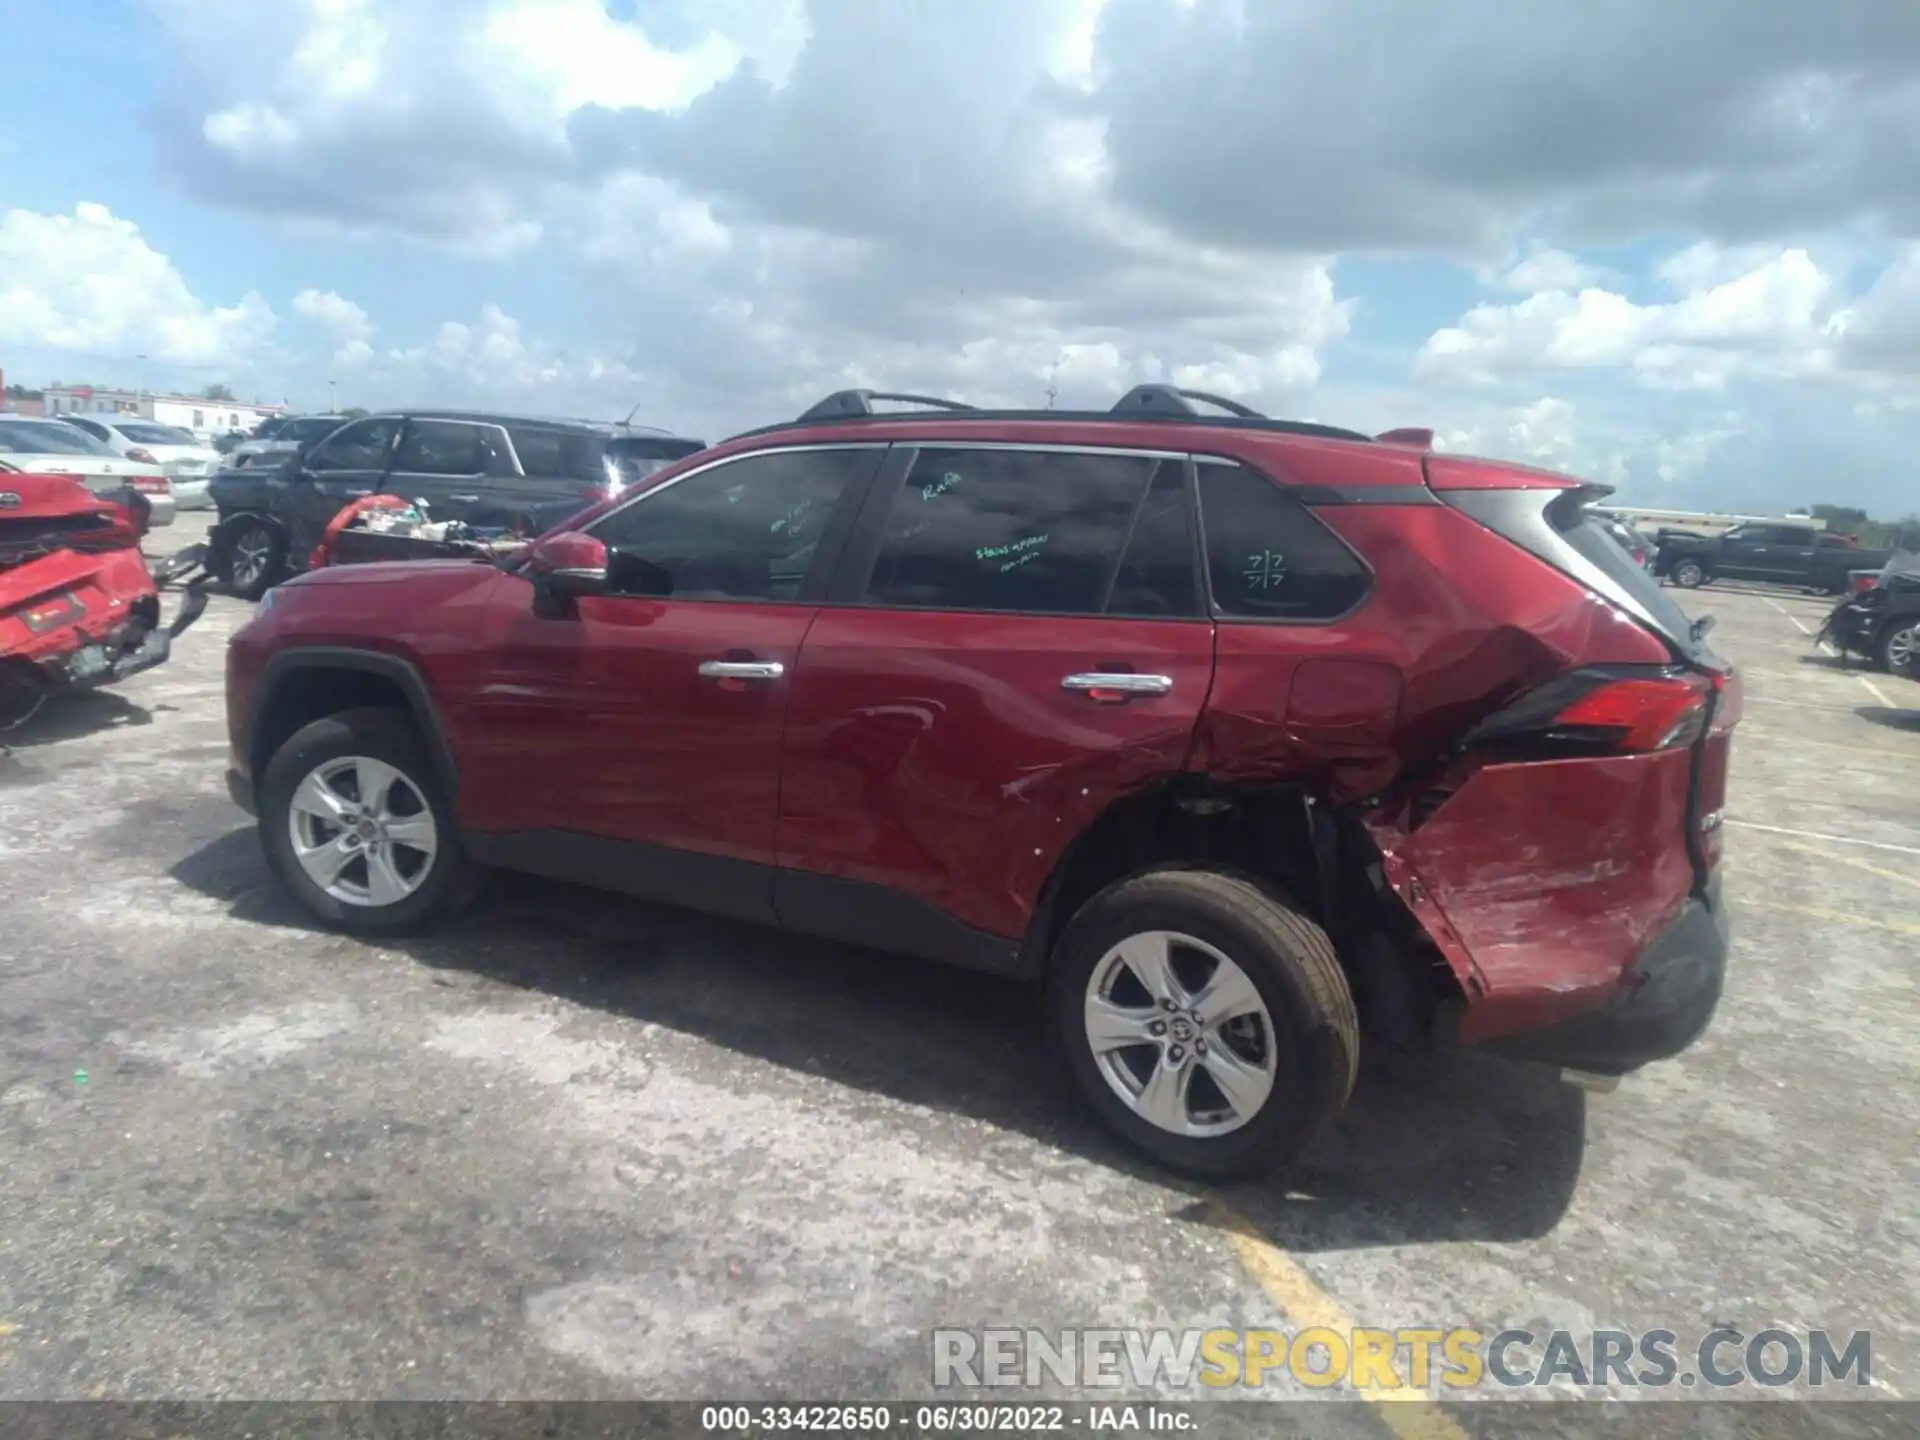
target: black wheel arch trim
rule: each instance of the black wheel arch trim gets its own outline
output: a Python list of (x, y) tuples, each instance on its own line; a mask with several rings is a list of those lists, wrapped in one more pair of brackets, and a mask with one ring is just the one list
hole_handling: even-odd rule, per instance
[(425, 742), (438, 779), (450, 801), (458, 794), (458, 767), (430, 688), (416, 665), (405, 658), (381, 651), (341, 646), (301, 646), (280, 650), (269, 659), (262, 675), (255, 702), (247, 718), (244, 751), (254, 766), (255, 779), (271, 757), (255, 755), (256, 735), (260, 718), (270, 712), (277, 692), (292, 675), (311, 670), (349, 670), (389, 679), (401, 692)]

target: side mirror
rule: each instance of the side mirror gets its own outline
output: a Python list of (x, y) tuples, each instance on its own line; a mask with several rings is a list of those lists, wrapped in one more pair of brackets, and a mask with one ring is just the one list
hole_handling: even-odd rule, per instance
[(528, 568), (537, 586), (556, 598), (606, 594), (609, 589), (609, 552), (603, 542), (581, 531), (564, 531), (535, 540), (529, 551)]

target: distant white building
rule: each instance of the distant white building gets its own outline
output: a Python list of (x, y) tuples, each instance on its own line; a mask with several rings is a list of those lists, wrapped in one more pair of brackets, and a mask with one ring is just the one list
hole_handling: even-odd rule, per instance
[(251, 431), (260, 421), (283, 413), (286, 406), (257, 402), (217, 401), (199, 397), (167, 395), (151, 392), (114, 390), (85, 386), (47, 388), (44, 393), (44, 414), (51, 415), (70, 413), (107, 413), (142, 418), (187, 429), (206, 442), (233, 430)]

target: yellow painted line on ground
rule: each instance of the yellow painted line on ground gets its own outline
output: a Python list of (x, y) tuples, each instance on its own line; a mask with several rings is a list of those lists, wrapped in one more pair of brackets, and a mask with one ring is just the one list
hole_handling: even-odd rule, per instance
[(1769, 910), (1827, 922), (1877, 929), (1904, 936), (1920, 938), (1920, 923), (1873, 919), (1853, 914), (1775, 901), (1742, 897), (1736, 900), (1737, 907)]
[(1781, 841), (1782, 847), (1825, 860), (1846, 865), (1855, 869), (1920, 889), (1920, 876), (1888, 869), (1861, 861), (1849, 856), (1838, 855), (1822, 849), (1789, 841)]
[[(1359, 1327), (1296, 1260), (1266, 1238), (1252, 1223), (1214, 1196), (1206, 1203), (1216, 1223), (1229, 1234), (1242, 1267), (1256, 1280), (1297, 1329), (1323, 1326), (1345, 1337)], [(1355, 1388), (1364, 1400), (1376, 1407), (1374, 1414), (1399, 1440), (1470, 1440), (1466, 1431), (1443, 1412), (1426, 1392), (1404, 1385), (1386, 1386), (1370, 1383)]]

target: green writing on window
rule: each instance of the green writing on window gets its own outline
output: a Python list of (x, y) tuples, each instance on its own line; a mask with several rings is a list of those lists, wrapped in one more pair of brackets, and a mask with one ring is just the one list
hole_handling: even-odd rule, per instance
[(923, 501), (930, 501), (950, 490), (961, 482), (962, 476), (955, 472), (946, 472), (936, 480), (923, 486), (921, 492)]
[(1002, 545), (981, 547), (975, 551), (976, 559), (983, 561), (1001, 559), (1016, 555), (1024, 551), (1035, 551), (1049, 540), (1048, 534), (1040, 534)]
[(1253, 554), (1248, 559), (1243, 578), (1250, 589), (1270, 589), (1279, 587), (1288, 578), (1284, 554), (1268, 550)]

